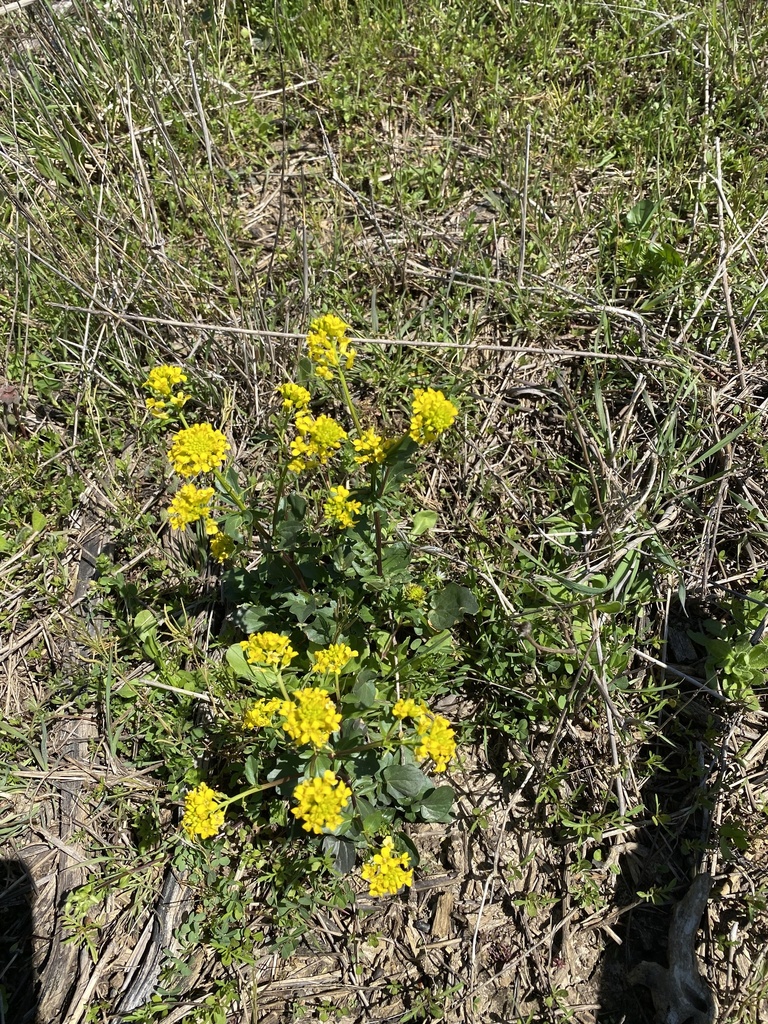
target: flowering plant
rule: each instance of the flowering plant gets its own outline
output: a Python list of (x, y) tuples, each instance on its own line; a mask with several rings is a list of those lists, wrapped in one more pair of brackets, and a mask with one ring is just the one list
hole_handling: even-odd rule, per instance
[(182, 407), (194, 406), (194, 389), (175, 392), (189, 382), (179, 367), (154, 367), (147, 380), (149, 413), (166, 428), (176, 419), (182, 425), (169, 439), (168, 460), (179, 482), (167, 510), (171, 530), (195, 529), (222, 571), (231, 624), (243, 637), (230, 645), (225, 656), (236, 682), (218, 694), (219, 715), (229, 735), (226, 767), (212, 774), (190, 769), (181, 828), (190, 839), (210, 839), (225, 830), (228, 807), (255, 820), (279, 805), (304, 833), (318, 837), (336, 870), (349, 871), (361, 854), (371, 896), (385, 895), (411, 883), (419, 853), (401, 827), (403, 821), (450, 821), (454, 790), (439, 780), (456, 754), (456, 734), (448, 719), (429, 706), (429, 699), (446, 690), (461, 668), (450, 628), (478, 608), (471, 593), (456, 583), (441, 583), (434, 556), (416, 550), (416, 540), (436, 525), (437, 515), (430, 511), (408, 512), (403, 483), (415, 469), (414, 456), (452, 427), (459, 409), (441, 390), (414, 388), (409, 413), (398, 429), (360, 413), (346, 379), (357, 359), (343, 320), (328, 314), (312, 321), (297, 381), (285, 381), (275, 391), (273, 473), (257, 485), (242, 481), (225, 434), (209, 422), (188, 423)]

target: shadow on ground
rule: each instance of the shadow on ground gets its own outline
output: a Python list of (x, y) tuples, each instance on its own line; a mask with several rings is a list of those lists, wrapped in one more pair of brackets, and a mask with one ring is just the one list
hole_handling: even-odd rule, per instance
[(3, 858), (0, 862), (0, 996), (4, 1020), (10, 1024), (37, 1024), (37, 997), (33, 966), (32, 919), (32, 906), (34, 895), (34, 884), (25, 864), (17, 858)]

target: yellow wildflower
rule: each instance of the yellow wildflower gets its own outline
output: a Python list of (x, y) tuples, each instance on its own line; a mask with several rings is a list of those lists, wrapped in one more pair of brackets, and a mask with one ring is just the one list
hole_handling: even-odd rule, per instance
[(386, 837), (383, 841), (381, 849), (361, 870), (362, 878), (369, 882), (369, 894), (375, 897), (397, 893), (400, 888), (405, 885), (412, 886), (413, 870), (409, 869), (410, 857), (408, 853), (398, 854), (394, 849), (394, 844), (391, 837)]
[(170, 399), (172, 395), (172, 389), (182, 383), (186, 383), (188, 379), (180, 367), (169, 365), (159, 365), (150, 371), (147, 379), (142, 386), (163, 397)]
[(433, 441), (442, 433), (451, 426), (458, 412), (457, 407), (444, 396), (442, 392), (430, 388), (425, 391), (417, 387), (414, 391), (413, 413), (410, 425), (410, 436), (417, 444), (424, 444)]
[(315, 319), (311, 322), (307, 342), (309, 356), (314, 364), (317, 375), (329, 381), (333, 378), (332, 368), (338, 367), (342, 360), (347, 370), (352, 367), (356, 353), (350, 346), (350, 340), (346, 336), (348, 325), (337, 316), (329, 314)]
[(302, 410), (308, 406), (311, 397), (309, 391), (303, 387), (294, 383), (289, 382), (278, 386), (276, 390), (282, 398), (282, 408), (286, 410), (296, 409), (298, 411)]
[(285, 718), (282, 728), (298, 747), (310, 744), (317, 748), (325, 745), (332, 734), (340, 728), (341, 718), (327, 690), (309, 687), (295, 691), (292, 695), (292, 700), (282, 701), (281, 713)]
[(281, 709), (283, 702), (280, 698), (273, 698), (268, 700), (264, 699), (258, 701), (252, 705), (244, 712), (243, 719), (243, 728), (247, 730), (252, 730), (270, 725), (275, 714)]
[(170, 418), (171, 412), (182, 407), (190, 397), (182, 392), (170, 398), (170, 404), (173, 410), (169, 410), (165, 401), (149, 398), (145, 400), (146, 407), (155, 418), (162, 419)]
[(347, 644), (332, 644), (328, 648), (319, 650), (314, 653), (314, 664), (311, 671), (321, 673), (338, 675), (351, 659), (358, 656), (358, 652), (351, 649)]
[(387, 442), (372, 428), (366, 428), (359, 437), (352, 441), (353, 448), (359, 453), (355, 457), (354, 461), (361, 465), (384, 462), (386, 455)]
[(428, 714), (428, 709), (424, 702), (418, 703), (411, 699), (399, 699), (393, 706), (392, 713), (394, 717), (402, 720), (408, 717), (416, 719)]
[[(174, 393), (173, 388), (187, 382), (187, 377), (180, 367), (168, 365), (162, 365), (153, 368), (142, 386), (152, 392), (154, 397), (147, 398), (145, 403), (152, 415), (158, 418), (168, 418), (172, 410), (178, 410), (187, 402), (189, 395), (182, 391)], [(167, 409), (170, 404), (171, 410)]]
[(290, 450), (293, 459), (288, 465), (292, 472), (301, 472), (307, 469), (313, 469), (320, 465), (325, 465), (340, 448), (347, 435), (341, 426), (331, 417), (324, 415), (315, 418), (310, 414), (302, 412), (296, 416), (295, 425), (297, 436), (291, 443)]
[(421, 760), (430, 758), (434, 761), (436, 773), (446, 771), (447, 763), (455, 755), (456, 745), (454, 738), (455, 733), (447, 719), (439, 715), (424, 714), (417, 719), (416, 730), (422, 742), (415, 749), (415, 756)]
[(403, 589), (403, 596), (410, 602), (416, 604), (422, 604), (426, 597), (426, 592), (425, 588), (417, 584), (408, 584)]
[(299, 805), (290, 812), (298, 819), (303, 819), (302, 829), (320, 835), (324, 829), (335, 831), (342, 822), (342, 813), (352, 794), (351, 789), (338, 779), (333, 771), (327, 770), (321, 778), (317, 777), (298, 784), (293, 794)]
[(204, 839), (214, 836), (225, 821), (225, 811), (219, 808), (219, 802), (225, 799), (224, 794), (213, 790), (204, 783), (200, 783), (197, 787), (191, 790), (186, 794), (182, 827), (188, 836), (192, 838), (199, 836)]
[(174, 435), (168, 457), (177, 473), (184, 477), (190, 477), (202, 472), (207, 472), (219, 466), (225, 459), (226, 453), (231, 448), (223, 433), (215, 429), (208, 423), (202, 423), (181, 430)]
[(356, 521), (353, 516), (361, 512), (362, 506), (360, 502), (353, 500), (349, 500), (351, 492), (345, 487), (341, 485), (335, 487), (331, 487), (329, 491), (329, 500), (324, 503), (325, 520), (340, 529), (354, 526)]
[(284, 635), (271, 632), (261, 632), (254, 634), (250, 634), (247, 640), (241, 641), (240, 646), (244, 649), (246, 660), (251, 664), (256, 664), (269, 667), (282, 668), (288, 667), (293, 658), (298, 657), (298, 652), (292, 648), (290, 638)]
[(211, 513), (210, 502), (214, 495), (213, 487), (198, 488), (193, 484), (186, 484), (179, 489), (174, 496), (168, 508), (168, 516), (172, 530), (181, 530), (187, 525), (202, 519), (206, 524), (206, 530), (213, 533), (217, 532), (218, 528), (210, 519)]
[(235, 552), (236, 548), (234, 540), (228, 535), (222, 532), (219, 532), (210, 539), (210, 551), (213, 558), (220, 563), (223, 563), (231, 558)]

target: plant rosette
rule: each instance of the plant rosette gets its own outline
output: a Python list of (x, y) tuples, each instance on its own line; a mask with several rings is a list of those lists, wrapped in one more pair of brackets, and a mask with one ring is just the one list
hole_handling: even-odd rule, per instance
[[(221, 565), (223, 591), (233, 627), (245, 635), (225, 652), (233, 682), (218, 704), (227, 723), (226, 771), (193, 787), (185, 794), (182, 830), (189, 840), (208, 841), (223, 831), (228, 814), (260, 815), (268, 802), (284, 806), (287, 824), (322, 843), (337, 870), (349, 872), (360, 854), (372, 895), (384, 895), (410, 883), (418, 854), (397, 829), (405, 821), (449, 822), (454, 790), (438, 781), (456, 755), (456, 733), (449, 721), (429, 708), (430, 699), (456, 685), (457, 655), (450, 629), (479, 610), (471, 591), (455, 582), (442, 583), (437, 556), (414, 555), (414, 543), (438, 524), (436, 512), (414, 510), (402, 486), (416, 470), (419, 451), (439, 441), (452, 427), (460, 410), (450, 398), (433, 386), (413, 388), (406, 430), (394, 435), (356, 407), (348, 379), (358, 357), (343, 319), (327, 313), (312, 321), (298, 379), (277, 386), (268, 472), (257, 481), (245, 481), (231, 459), (232, 447), (224, 433), (208, 421), (194, 422), (194, 391), (181, 367), (154, 367), (145, 383), (152, 422), (181, 427), (168, 439), (168, 462), (178, 482), (167, 512), (172, 531), (195, 530), (212, 563)], [(254, 549), (260, 553), (255, 570), (244, 567)]]

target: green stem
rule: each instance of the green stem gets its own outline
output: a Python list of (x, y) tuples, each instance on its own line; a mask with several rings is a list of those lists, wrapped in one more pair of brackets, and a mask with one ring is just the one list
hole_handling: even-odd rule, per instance
[(278, 553), (290, 571), (301, 590), (306, 593), (310, 593), (309, 588), (301, 572), (289, 553), (285, 551), (279, 551)]
[[(381, 476), (381, 483), (376, 496), (378, 498), (382, 498), (391, 467), (387, 466)], [(405, 433), (396, 440), (392, 442), (387, 451), (388, 456), (398, 448), (404, 441), (409, 434)]]
[(350, 394), (344, 373), (340, 365), (337, 368), (343, 398), (354, 424), (359, 437), (362, 433), (362, 429), (358, 415)]
[[(224, 477), (219, 470), (213, 470), (214, 475), (226, 492), (232, 499), (240, 511), (244, 513), (248, 511), (248, 507)], [(302, 574), (287, 551), (279, 551), (280, 556), (287, 566), (300, 588), (305, 592), (310, 592)], [(272, 547), (272, 539), (268, 531), (261, 526), (255, 517), (252, 517), (251, 528), (267, 546)]]
[(280, 474), (276, 488), (273, 511), (273, 519), (272, 526), (273, 534), (277, 527), (277, 523), (278, 509), (282, 498), (283, 490), (288, 470), (287, 462), (284, 461), (281, 467)]
[(217, 808), (224, 808), (238, 801), (243, 800), (253, 794), (275, 788), (285, 782), (298, 778), (298, 775), (289, 775), (270, 782), (254, 786), (232, 797), (227, 798), (217, 804)]
[(377, 575), (383, 578), (382, 543), (382, 535), (380, 513), (377, 509), (374, 513), (375, 540), (376, 548), (376, 561)]
[(283, 681), (281, 673), (278, 672), (277, 677), (277, 681), (278, 687), (283, 697), (286, 701), (290, 700)]
[(247, 506), (237, 492), (226, 479), (219, 469), (214, 469), (213, 474), (222, 487), (235, 504), (240, 512), (244, 512), (248, 511)]

